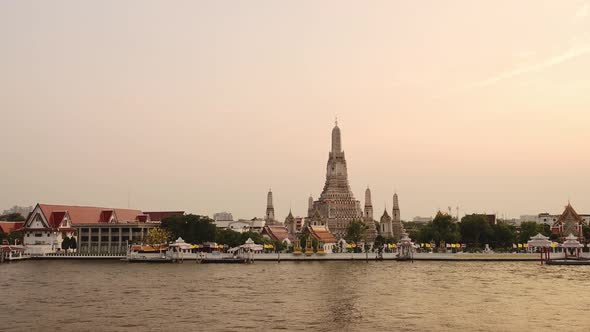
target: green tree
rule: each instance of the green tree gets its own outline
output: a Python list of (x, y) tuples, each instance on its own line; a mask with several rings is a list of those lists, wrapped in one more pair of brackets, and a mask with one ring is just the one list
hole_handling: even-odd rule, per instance
[(365, 239), (366, 233), (368, 226), (364, 223), (361, 221), (353, 220), (347, 229), (347, 233), (345, 237), (345, 240), (349, 243), (353, 243), (357, 244)]
[(454, 222), (452, 216), (441, 212), (438, 212), (433, 221), (423, 226), (413, 235), (415, 240), (421, 243), (433, 241), (439, 246), (441, 240), (447, 243), (456, 243), (460, 241), (461, 237), (457, 223)]
[(230, 247), (235, 247), (240, 245), (244, 243), (246, 241), (242, 241), (242, 234), (238, 232), (228, 229), (224, 230), (218, 230), (216, 233), (215, 242), (219, 243), (220, 244), (228, 245)]
[(477, 214), (473, 214), (471, 215), (467, 215), (462, 218), (460, 225), (460, 232), (462, 241), (469, 245), (473, 247), (480, 247), (484, 244), (490, 244), (493, 239), (494, 231), (487, 218), (485, 215)]
[(387, 239), (381, 235), (378, 235), (375, 239), (374, 244), (374, 248), (376, 248), (380, 253), (383, 249), (383, 245), (386, 243)]
[(586, 243), (590, 242), (590, 226), (583, 225), (583, 235)]
[(508, 249), (512, 248), (512, 244), (515, 243), (516, 237), (516, 227), (512, 226), (505, 223), (499, 223), (492, 226), (493, 232), (493, 236), (494, 240), (492, 244), (494, 248), (503, 248)]
[(70, 243), (69, 245), (70, 249), (75, 249), (73, 250), (77, 249), (77, 242), (76, 237), (71, 237), (70, 239)]
[(66, 236), (62, 241), (61, 245), (61, 249), (66, 250), (70, 249), (70, 241), (71, 243), (70, 237), (68, 237)]
[(23, 216), (19, 213), (8, 213), (10, 214), (2, 215), (0, 217), (0, 221), (25, 221), (25, 217)]
[(170, 232), (172, 238), (177, 239), (175, 238), (182, 237), (187, 243), (195, 243), (212, 242), (216, 240), (216, 234), (217, 230), (215, 225), (209, 217), (189, 214), (190, 215), (174, 216), (163, 219), (160, 227)]
[(522, 222), (520, 228), (520, 232), (518, 236), (518, 239), (519, 243), (527, 243), (530, 239), (532, 237), (540, 233), (544, 233), (545, 230), (543, 225), (538, 224), (535, 222)]

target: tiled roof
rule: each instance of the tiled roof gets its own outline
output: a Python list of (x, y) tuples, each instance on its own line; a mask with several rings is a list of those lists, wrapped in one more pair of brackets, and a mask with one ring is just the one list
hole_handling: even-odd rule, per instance
[(72, 224), (90, 224), (107, 223), (110, 219), (110, 215), (115, 214), (117, 223), (137, 222), (138, 215), (142, 215), (141, 210), (127, 209), (117, 209), (99, 207), (79, 206), (40, 204), (39, 205), (45, 217), (49, 222), (52, 227), (58, 227), (67, 212)]
[(568, 204), (565, 209), (563, 213), (559, 218), (554, 224), (554, 226), (563, 224), (566, 220), (569, 217), (579, 222), (579, 223), (583, 223), (584, 222), (583, 218), (581, 218), (571, 205), (572, 204)]
[(336, 239), (330, 231), (324, 226), (310, 226), (310, 232), (315, 239), (324, 243), (336, 243)]
[(24, 222), (20, 222), (0, 221), (0, 229), (6, 234), (8, 234), (16, 230), (19, 230), (24, 224)]
[(286, 239), (290, 238), (290, 236), (286, 227), (282, 226), (265, 226), (262, 231), (263, 234), (267, 234), (274, 240), (282, 241)]

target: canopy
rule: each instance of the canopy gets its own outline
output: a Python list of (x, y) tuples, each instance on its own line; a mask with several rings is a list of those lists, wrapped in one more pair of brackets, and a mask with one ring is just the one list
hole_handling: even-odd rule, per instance
[(544, 236), (540, 233), (538, 233), (538, 234), (532, 237), (528, 242), (528, 247), (550, 247), (552, 243), (549, 239), (548, 237)]
[(180, 249), (191, 249), (192, 247), (191, 245), (187, 243), (180, 237), (174, 242), (174, 243), (169, 246), (172, 247), (177, 247)]
[(570, 233), (570, 235), (564, 239), (567, 240), (563, 243), (563, 247), (568, 248), (579, 248), (583, 247), (583, 246), (574, 235)]

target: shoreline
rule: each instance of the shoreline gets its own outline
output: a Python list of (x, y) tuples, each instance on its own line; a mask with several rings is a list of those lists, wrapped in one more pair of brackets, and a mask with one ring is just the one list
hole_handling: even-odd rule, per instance
[[(401, 262), (424, 261), (453, 262), (539, 262), (541, 257), (537, 254), (482, 254), (458, 253), (460, 254), (417, 253), (410, 259), (399, 259), (395, 254), (389, 253), (383, 254), (383, 259), (378, 259), (374, 253), (367, 255), (364, 253), (344, 253), (306, 256), (283, 253), (279, 254), (275, 253), (263, 253), (254, 255), (254, 262), (299, 262), (338, 261), (397, 261)], [(33, 256), (27, 259), (34, 260), (83, 260), (94, 261), (98, 260), (109, 261), (116, 261), (126, 262), (126, 256), (122, 255), (104, 256), (74, 255), (63, 256), (59, 255), (53, 256)], [(564, 259), (563, 253), (557, 253), (552, 255), (551, 259), (556, 260)], [(197, 261), (193, 258), (184, 258), (179, 261)], [(206, 258), (220, 258), (219, 255), (207, 255)], [(225, 254), (221, 257), (227, 257)]]

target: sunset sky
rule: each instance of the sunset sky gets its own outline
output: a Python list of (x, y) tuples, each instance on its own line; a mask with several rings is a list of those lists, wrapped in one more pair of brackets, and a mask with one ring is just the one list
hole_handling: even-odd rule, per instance
[(561, 213), (569, 198), (579, 213), (590, 213), (590, 1), (537, 0), (443, 1), (25, 1), (0, 1), (0, 189), (0, 209), (40, 202), (138, 208), (144, 210), (178, 209), (203, 215), (228, 210), (238, 219), (264, 215), (267, 189), (272, 186), (278, 218), (283, 220), (291, 206), (295, 215), (305, 215), (308, 195), (317, 198), (323, 187), (334, 117), (338, 115), (353, 193), (362, 201), (367, 184), (371, 189), (377, 218), (391, 203), (394, 190), (399, 193), (402, 219), (433, 215), (438, 209), (459, 206), (462, 213), (485, 212), (514, 217), (542, 212)]

